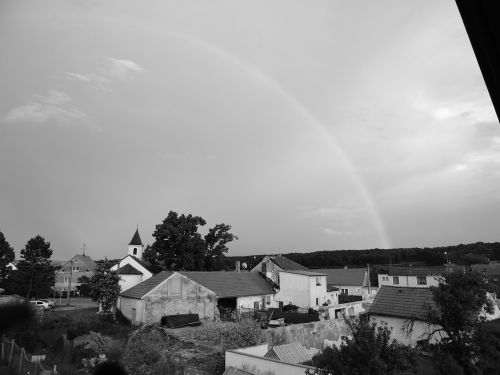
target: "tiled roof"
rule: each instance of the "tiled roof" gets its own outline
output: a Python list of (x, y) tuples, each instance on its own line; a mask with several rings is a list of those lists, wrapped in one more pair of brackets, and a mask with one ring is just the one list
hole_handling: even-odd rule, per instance
[(142, 243), (138, 230), (138, 228), (133, 236), (132, 240), (130, 241), (129, 245), (138, 245), (142, 246), (144, 244)]
[(118, 271), (119, 274), (127, 275), (142, 275), (143, 273), (136, 269), (136, 268), (129, 264), (124, 265), (126, 266), (121, 267)]
[(204, 286), (217, 294), (218, 298), (240, 297), (245, 296), (274, 294), (275, 292), (268, 282), (259, 273), (251, 272), (198, 272), (194, 271), (190, 272), (183, 271), (179, 271), (179, 273)]
[(322, 272), (320, 272), (317, 270), (284, 270), (279, 272), (282, 272), (296, 274), (307, 276), (327, 276), (327, 274)]
[(69, 261), (64, 262), (61, 266), (62, 269), (66, 269), (68, 265), (69, 266), (71, 267), (71, 263), (69, 262), (73, 261), (72, 267), (73, 266), (78, 266), (80, 269), (80, 271), (94, 271), (97, 267), (96, 263), (94, 261), (91, 257), (85, 255), (79, 254), (74, 255)]
[(437, 310), (436, 305), (432, 298), (432, 292), (426, 288), (397, 287), (391, 286), (382, 286), (378, 292), (368, 311), (370, 315), (377, 315), (390, 316), (408, 319), (413, 319), (425, 321), (428, 315), (429, 309)]
[(281, 256), (273, 256), (275, 257), (270, 257), (271, 260), (282, 269), (285, 270), (307, 270), (309, 269), (285, 257)]
[[(275, 294), (274, 290), (270, 285), (259, 273), (245, 272), (209, 272), (187, 271), (176, 271), (179, 273), (214, 292), (220, 298), (238, 297), (247, 296)], [(120, 295), (132, 298), (141, 298), (158, 285), (169, 277), (174, 272), (168, 272), (164, 271), (131, 288)]]
[(327, 276), (327, 285), (340, 286), (367, 286), (365, 281), (366, 269), (364, 268), (355, 268), (347, 269), (342, 268), (338, 269), (319, 269), (315, 271), (325, 273)]
[(419, 277), (428, 276), (441, 276), (448, 272), (448, 270), (445, 266), (428, 267), (391, 267), (388, 274), (391, 276), (421, 276)]
[(149, 292), (154, 288), (173, 274), (175, 272), (167, 271), (163, 271), (136, 285), (120, 294), (121, 296), (126, 297), (139, 299)]
[(281, 361), (289, 363), (298, 364), (306, 362), (312, 359), (312, 355), (302, 344), (298, 343), (291, 343), (282, 345), (274, 346), (264, 357), (268, 358), (277, 359)]

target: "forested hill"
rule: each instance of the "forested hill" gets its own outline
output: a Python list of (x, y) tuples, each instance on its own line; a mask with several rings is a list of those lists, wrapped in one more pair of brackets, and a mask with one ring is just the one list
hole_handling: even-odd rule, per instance
[[(363, 267), (368, 264), (375, 265), (402, 264), (440, 265), (446, 263), (446, 255), (449, 261), (457, 264), (466, 265), (480, 263), (487, 263), (495, 260), (500, 262), (500, 242), (488, 243), (479, 242), (471, 244), (463, 244), (452, 246), (429, 248), (408, 248), (353, 250), (334, 250), (303, 253), (281, 253), (286, 257), (309, 268), (334, 268), (347, 266), (352, 267)], [(247, 256), (234, 256), (226, 258), (226, 269), (232, 268), (237, 260), (247, 263), (249, 270), (262, 259), (264, 255), (251, 255)]]

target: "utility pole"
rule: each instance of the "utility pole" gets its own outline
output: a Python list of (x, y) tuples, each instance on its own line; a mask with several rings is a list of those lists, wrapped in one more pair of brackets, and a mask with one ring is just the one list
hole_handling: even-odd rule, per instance
[(371, 299), (371, 286), (370, 269), (370, 264), (367, 264), (368, 281), (368, 285), (369, 299)]
[(70, 269), (70, 276), (68, 280), (68, 284), (67, 299), (67, 304), (65, 305), (69, 306), (70, 302), (71, 283), (72, 281), (73, 266), (73, 262), (71, 259), (69, 262), (71, 266)]

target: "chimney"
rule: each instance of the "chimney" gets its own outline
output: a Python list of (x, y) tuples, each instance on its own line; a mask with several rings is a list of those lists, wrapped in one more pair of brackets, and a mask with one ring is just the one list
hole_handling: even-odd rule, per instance
[(236, 261), (235, 270), (236, 272), (240, 272), (240, 261)]

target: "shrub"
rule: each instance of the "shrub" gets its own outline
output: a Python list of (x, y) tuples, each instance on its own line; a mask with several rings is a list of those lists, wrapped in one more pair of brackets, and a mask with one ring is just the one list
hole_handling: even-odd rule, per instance
[(227, 323), (222, 326), (222, 332), (221, 332), (224, 349), (233, 349), (261, 344), (262, 339), (262, 335), (259, 323), (251, 319), (244, 319), (239, 322), (231, 323)]

